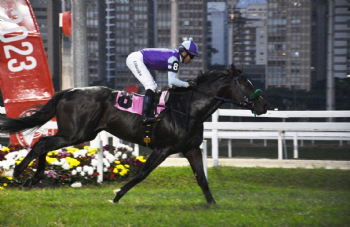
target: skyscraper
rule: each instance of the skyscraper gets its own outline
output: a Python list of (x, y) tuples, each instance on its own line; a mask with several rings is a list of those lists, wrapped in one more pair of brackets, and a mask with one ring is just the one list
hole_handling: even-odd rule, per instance
[(285, 1), (279, 2), (270, 2), (267, 4), (268, 8), (268, 21), (267, 25), (268, 29), (268, 48), (266, 81), (265, 88), (278, 87), (284, 87), (309, 91), (311, 87), (311, 29), (311, 10), (312, 2), (308, 1), (293, 2)]

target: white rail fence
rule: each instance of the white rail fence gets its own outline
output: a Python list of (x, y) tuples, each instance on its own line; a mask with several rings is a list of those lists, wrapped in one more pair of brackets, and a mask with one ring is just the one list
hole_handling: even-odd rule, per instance
[[(230, 139), (278, 139), (278, 159), (282, 161), (283, 157), (282, 144), (285, 139), (293, 139), (294, 151), (293, 158), (298, 158), (298, 145), (297, 141), (300, 139), (317, 140), (350, 140), (350, 122), (283, 122), (259, 122), (218, 122), (219, 116), (250, 117), (254, 117), (249, 110), (218, 109), (212, 116), (212, 122), (204, 122), (204, 138), (208, 138), (212, 139), (212, 156), (214, 166), (218, 166), (218, 139), (229, 139), (228, 149), (229, 157), (232, 155), (232, 147), (230, 147)], [(258, 118), (262, 117), (286, 119), (287, 118), (350, 118), (350, 111), (268, 111), (265, 115), (257, 116)]]
[[(229, 139), (228, 148), (228, 156), (232, 158), (232, 150), (231, 139), (264, 139), (266, 144), (267, 139), (278, 139), (278, 159), (283, 160), (283, 142), (286, 140), (293, 140), (293, 158), (298, 158), (298, 140), (329, 140), (350, 141), (350, 122), (218, 122), (219, 116), (246, 117), (254, 117), (249, 110), (218, 109), (212, 116), (212, 122), (204, 122), (204, 138), (210, 138), (212, 141), (212, 156), (214, 166), (218, 166), (218, 139)], [(283, 120), (289, 118), (350, 118), (350, 111), (269, 111), (265, 114), (257, 117), (279, 118)], [(103, 131), (94, 140), (90, 142), (90, 146), (95, 147), (108, 144), (109, 137), (113, 137), (113, 145), (116, 146), (120, 143), (119, 139), (104, 131)], [(56, 122), (48, 122), (41, 128), (52, 129), (57, 128)], [(139, 146), (135, 143), (134, 150), (138, 156), (139, 153)], [(4, 107), (0, 107), (0, 115), (5, 113)], [(206, 143), (202, 143), (202, 147), (206, 150)]]

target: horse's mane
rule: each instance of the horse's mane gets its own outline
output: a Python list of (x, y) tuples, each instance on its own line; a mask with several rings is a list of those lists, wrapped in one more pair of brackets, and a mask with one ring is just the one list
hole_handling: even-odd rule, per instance
[[(214, 81), (223, 76), (230, 76), (230, 72), (228, 70), (224, 71), (211, 70), (210, 72), (209, 70), (205, 72), (200, 71), (198, 75), (194, 80), (197, 84), (197, 85), (206, 84), (210, 84)], [(187, 92), (191, 90), (191, 88), (177, 87), (173, 89), (171, 89), (171, 90), (176, 93), (178, 93)]]

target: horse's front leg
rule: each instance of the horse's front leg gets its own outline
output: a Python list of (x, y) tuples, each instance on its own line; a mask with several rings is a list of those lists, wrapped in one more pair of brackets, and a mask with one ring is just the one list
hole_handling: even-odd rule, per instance
[(200, 149), (201, 148), (193, 148), (187, 152), (183, 152), (184, 155), (188, 160), (190, 164), (198, 183), (202, 190), (206, 199), (208, 204), (216, 204), (216, 203), (211, 193), (209, 188), (207, 179), (205, 176), (203, 164), (202, 153)]
[(139, 173), (130, 181), (121, 188), (114, 191), (116, 195), (114, 199), (108, 201), (115, 203), (119, 201), (127, 192), (137, 184), (144, 180), (149, 174), (167, 158), (171, 153), (169, 149), (165, 150), (157, 150), (155, 149), (150, 155), (142, 167)]

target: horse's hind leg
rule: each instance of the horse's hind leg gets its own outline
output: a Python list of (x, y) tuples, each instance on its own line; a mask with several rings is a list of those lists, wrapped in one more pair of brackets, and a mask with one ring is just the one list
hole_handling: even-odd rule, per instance
[(203, 167), (202, 154), (201, 150), (198, 148), (193, 148), (187, 152), (183, 152), (184, 155), (188, 160), (190, 164), (198, 183), (202, 190), (204, 194), (208, 204), (215, 204), (215, 202), (214, 198), (213, 198), (209, 188), (207, 179), (206, 179)]
[(37, 169), (37, 170), (32, 178), (28, 178), (23, 184), (23, 187), (30, 187), (36, 184), (41, 180), (44, 178), (44, 174), (45, 168), (46, 158), (47, 152), (45, 153), (40, 155), (39, 158)]
[(138, 174), (130, 181), (126, 184), (120, 189), (119, 190), (115, 190), (116, 194), (115, 198), (113, 200), (114, 203), (118, 202), (121, 198), (123, 196), (132, 188), (137, 184), (144, 180), (149, 174), (167, 158), (170, 154), (170, 152), (163, 150), (154, 150), (150, 155)]
[(43, 177), (43, 173), (45, 168), (46, 154), (49, 151), (55, 150), (63, 147), (72, 145), (84, 141), (71, 140), (70, 138), (62, 136), (58, 133), (57, 134), (53, 136), (49, 136), (40, 138), (38, 142), (36, 142), (32, 149), (19, 165), (15, 167), (14, 172), (14, 177), (18, 177), (24, 170), (29, 164), (31, 161), (39, 156), (39, 164), (37, 172), (34, 177), (36, 184)]

